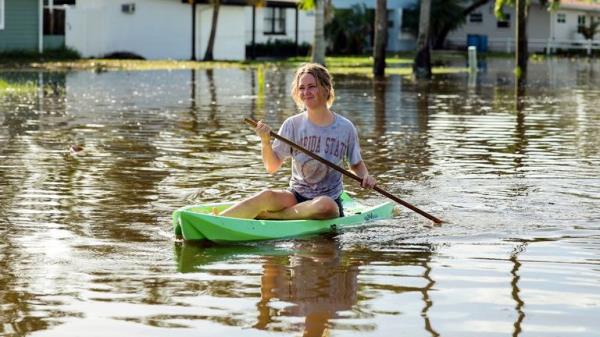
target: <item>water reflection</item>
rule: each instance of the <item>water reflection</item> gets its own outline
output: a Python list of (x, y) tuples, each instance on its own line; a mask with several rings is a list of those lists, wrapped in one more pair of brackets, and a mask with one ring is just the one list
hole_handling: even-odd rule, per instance
[[(304, 317), (304, 336), (327, 336), (331, 320), (339, 318), (338, 312), (351, 310), (357, 299), (358, 265), (348, 264), (342, 265), (341, 252), (335, 241), (328, 238), (321, 238), (314, 241), (308, 241), (298, 244), (297, 253), (289, 256), (285, 260), (270, 258), (265, 260), (263, 264), (263, 275), (261, 279), (261, 301), (257, 304), (258, 314), (258, 320), (254, 327), (259, 329), (276, 330), (277, 326), (281, 323), (279, 317)], [(349, 327), (353, 330), (364, 330), (366, 327)]]
[[(23, 335), (31, 331), (46, 329), (50, 326), (44, 318), (33, 315), (35, 311), (31, 304), (38, 299), (37, 295), (19, 287), (20, 279), (20, 272), (14, 262), (24, 260), (24, 256), (22, 256), (17, 244), (11, 240), (3, 239), (0, 243), (0, 267), (2, 271), (0, 275), (0, 302), (2, 305), (0, 312), (0, 334), (5, 335)], [(1, 231), (4, 238), (9, 238), (9, 233), (12, 229), (9, 227)], [(3, 223), (7, 225), (11, 225), (10, 221), (2, 215)]]
[[(439, 336), (429, 316), (429, 311), (433, 304), (429, 294), (435, 285), (429, 264), (432, 257), (432, 246), (407, 247), (392, 256), (385, 252), (374, 251), (364, 247), (347, 250), (332, 236), (317, 236), (309, 239), (256, 245), (222, 246), (201, 243), (185, 242), (175, 247), (178, 270), (185, 273), (201, 273), (215, 269), (210, 265), (221, 265), (225, 262), (244, 260), (251, 256), (261, 265), (260, 297), (256, 305), (256, 320), (252, 328), (274, 332), (300, 330), (304, 336), (328, 336), (333, 330), (365, 332), (374, 332), (378, 327), (369, 322), (371, 301), (385, 301), (386, 292), (402, 297), (413, 292), (419, 293), (423, 302), (421, 311), (407, 313), (392, 309), (386, 314), (394, 316), (422, 317), (424, 329), (434, 336)], [(384, 275), (391, 268), (402, 270), (406, 268), (406, 274), (391, 275), (397, 282), (390, 284), (377, 284), (370, 281), (379, 275)], [(413, 285), (413, 279), (423, 279), (422, 286)]]
[(520, 291), (518, 283), (520, 279), (519, 271), (521, 264), (518, 260), (518, 255), (524, 251), (527, 247), (527, 243), (522, 243), (517, 246), (513, 251), (510, 256), (510, 260), (513, 264), (513, 267), (510, 273), (513, 277), (511, 283), (512, 290), (511, 294), (516, 304), (515, 309), (517, 313), (516, 320), (514, 326), (513, 337), (518, 337), (522, 330), (522, 324), (524, 320), (525, 316), (523, 309), (525, 304), (519, 295)]
[(386, 120), (386, 96), (387, 82), (386, 78), (381, 78), (373, 80), (373, 89), (374, 105), (373, 110), (375, 118), (374, 122), (375, 128), (374, 132), (375, 132), (374, 136), (378, 139), (384, 136), (386, 129), (385, 130)]

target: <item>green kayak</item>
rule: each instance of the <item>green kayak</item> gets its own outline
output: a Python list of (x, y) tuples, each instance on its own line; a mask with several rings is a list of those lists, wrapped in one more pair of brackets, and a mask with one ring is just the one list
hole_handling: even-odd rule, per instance
[(175, 235), (186, 240), (208, 240), (219, 243), (226, 243), (287, 238), (333, 231), (339, 228), (360, 225), (372, 220), (379, 219), (391, 218), (394, 205), (391, 201), (374, 206), (365, 206), (353, 200), (345, 191), (341, 196), (346, 216), (338, 218), (323, 220), (267, 220), (243, 219), (211, 215), (213, 208), (221, 211), (231, 206), (234, 202), (197, 205), (183, 207), (173, 212), (173, 223)]

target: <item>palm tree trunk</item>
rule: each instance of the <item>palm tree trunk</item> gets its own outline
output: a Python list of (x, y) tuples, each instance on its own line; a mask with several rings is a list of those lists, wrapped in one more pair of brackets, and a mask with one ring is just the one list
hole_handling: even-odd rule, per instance
[(385, 75), (385, 55), (387, 35), (387, 0), (377, 0), (375, 19), (376, 24), (375, 33), (373, 53), (374, 60), (373, 71), (374, 76), (380, 77)]
[(419, 26), (419, 31), (417, 41), (417, 52), (413, 66), (413, 74), (418, 79), (431, 79), (431, 64), (430, 51), (429, 36), (430, 24), (431, 0), (422, 0), (421, 2)]
[(526, 0), (517, 0), (516, 9), (517, 14), (516, 27), (516, 37), (517, 41), (515, 54), (517, 67), (516, 70), (516, 75), (519, 85), (523, 84), (526, 79), (528, 56), (527, 43), (528, 45), (526, 28), (527, 24), (527, 7)]
[(192, 17), (191, 46), (191, 59), (192, 61), (196, 61), (196, 0), (190, 0), (191, 7), (192, 13)]
[(214, 44), (217, 27), (219, 10), (220, 4), (220, 0), (212, 0), (213, 6), (212, 20), (211, 25), (211, 29), (207, 46), (207, 47), (203, 61), (210, 61), (214, 60), (213, 54)]
[(325, 66), (325, 48), (324, 23), (324, 11), (325, 5), (324, 0), (315, 0), (315, 27), (313, 43), (311, 57), (311, 62), (318, 63)]

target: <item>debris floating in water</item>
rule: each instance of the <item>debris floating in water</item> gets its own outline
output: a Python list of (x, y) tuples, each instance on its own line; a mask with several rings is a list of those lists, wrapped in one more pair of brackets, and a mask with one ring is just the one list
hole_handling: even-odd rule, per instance
[(72, 144), (69, 149), (70, 154), (73, 156), (81, 156), (85, 155), (85, 150), (83, 147), (83, 146), (76, 144)]

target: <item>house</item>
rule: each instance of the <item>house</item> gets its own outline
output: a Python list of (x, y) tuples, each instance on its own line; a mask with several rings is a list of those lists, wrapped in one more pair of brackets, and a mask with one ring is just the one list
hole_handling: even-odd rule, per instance
[(75, 5), (76, 0), (49, 0), (44, 1), (43, 14), (44, 50), (65, 48), (65, 18), (66, 10), (69, 5)]
[(0, 0), (0, 52), (17, 51), (43, 52), (44, 50), (59, 49), (64, 47), (64, 21), (65, 5), (74, 4), (76, 0)]
[[(406, 15), (406, 9), (416, 6), (417, 0), (387, 0), (388, 16), (388, 38), (386, 46), (387, 51), (392, 52), (415, 50), (416, 46), (416, 37), (412, 34), (403, 29), (403, 15)], [(349, 9), (357, 5), (364, 6), (369, 9), (376, 9), (376, 0), (333, 0), (333, 6), (337, 9)]]
[[(559, 9), (551, 11), (535, 2), (530, 7), (527, 26), (528, 48), (530, 52), (545, 52), (549, 53), (559, 50), (584, 49), (589, 52), (593, 49), (600, 49), (600, 34), (596, 34), (593, 40), (586, 40), (582, 33), (582, 27), (589, 27), (592, 22), (600, 20), (600, 4), (587, 2), (582, 0), (561, 0)], [(513, 7), (506, 7), (504, 21), (496, 18), (494, 12), (494, 0), (470, 14), (465, 25), (449, 34), (446, 41), (446, 47), (463, 49), (470, 45), (475, 45), (481, 50), (513, 52), (515, 44), (515, 11)]]
[[(99, 57), (116, 52), (127, 52), (136, 54), (148, 59), (202, 59), (206, 49), (211, 27), (213, 8), (209, 0), (196, 0), (196, 5), (191, 5), (189, 0), (77, 0), (77, 5), (68, 7), (66, 15), (66, 45), (80, 52), (83, 57)], [(288, 0), (266, 1), (265, 7), (251, 7), (248, 0), (221, 0), (213, 54), (215, 59), (224, 60), (243, 60), (247, 58), (246, 45), (265, 42), (269, 39), (286, 39), (299, 43), (311, 41), (314, 24), (312, 13), (297, 10), (297, 1)]]
[(312, 44), (314, 32), (314, 17), (312, 11), (307, 11), (299, 10), (297, 0), (281, 0), (277, 1), (267, 1), (267, 6), (263, 7), (246, 7), (246, 42), (249, 52), (246, 56), (248, 58), (255, 58), (253, 45), (260, 44), (273, 43), (277, 41), (283, 41), (299, 45), (305, 43)]
[(42, 10), (43, 0), (0, 0), (0, 52), (4, 52), (16, 50), (23, 51), (43, 51), (43, 31), (42, 18), (41, 14)]

